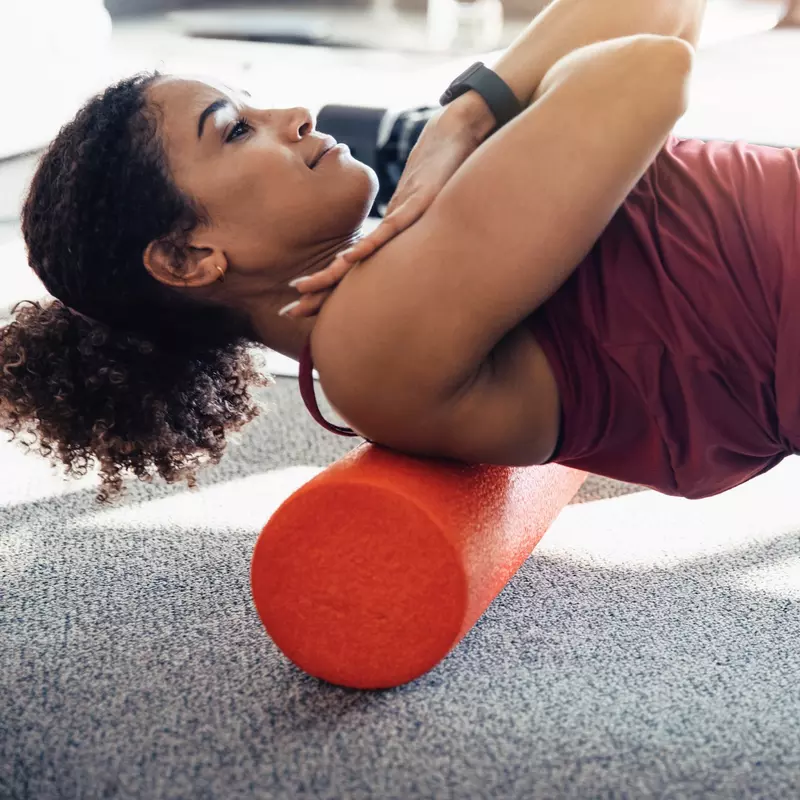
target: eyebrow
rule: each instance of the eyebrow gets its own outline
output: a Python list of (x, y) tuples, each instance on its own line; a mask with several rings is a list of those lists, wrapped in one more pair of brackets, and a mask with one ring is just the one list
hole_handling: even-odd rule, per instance
[(220, 98), (209, 105), (200, 115), (198, 123), (198, 139), (202, 138), (205, 123), (208, 117), (215, 113), (217, 111), (231, 104), (227, 98)]

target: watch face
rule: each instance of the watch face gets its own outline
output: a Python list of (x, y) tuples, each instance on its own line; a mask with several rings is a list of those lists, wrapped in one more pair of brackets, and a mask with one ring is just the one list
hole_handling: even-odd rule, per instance
[(441, 104), (445, 105), (469, 90), (470, 86), (464, 85), (464, 81), (468, 80), (471, 76), (481, 70), (484, 66), (483, 62), (477, 62), (469, 67), (452, 82), (440, 99)]
[(469, 67), (452, 82), (454, 83), (458, 83), (465, 80), (473, 74), (480, 70), (483, 65), (482, 63), (476, 63)]

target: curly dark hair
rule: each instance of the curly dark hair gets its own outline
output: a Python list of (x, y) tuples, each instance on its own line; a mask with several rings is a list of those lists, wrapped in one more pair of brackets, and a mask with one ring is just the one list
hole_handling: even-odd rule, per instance
[(194, 487), (197, 467), (221, 460), (228, 432), (239, 430), (259, 413), (260, 407), (249, 391), (270, 381), (254, 358), (255, 337), (248, 320), (229, 309), (192, 299), (154, 279), (143, 266), (142, 255), (149, 241), (162, 239), (172, 244), (178, 257), (187, 234), (204, 219), (203, 210), (180, 192), (171, 179), (158, 133), (156, 111), (147, 104), (146, 89), (159, 75), (145, 73), (119, 82), (88, 102), (60, 132), (40, 161), (24, 205), (22, 226), (31, 266), (56, 301), (18, 303), (13, 321), (0, 331), (0, 426), (26, 446), (65, 466), (67, 475), (80, 476), (99, 465), (102, 485), (97, 499), (104, 503), (121, 491), (125, 470), (146, 481), (157, 474), (170, 483), (183, 479)]

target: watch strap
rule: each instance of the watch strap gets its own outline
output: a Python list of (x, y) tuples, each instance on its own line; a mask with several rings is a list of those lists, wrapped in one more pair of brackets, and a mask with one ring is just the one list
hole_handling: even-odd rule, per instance
[(478, 92), (487, 104), (495, 117), (497, 128), (501, 128), (520, 113), (523, 109), (517, 97), (506, 83), (496, 73), (481, 62), (476, 62), (463, 73), (457, 77), (440, 98), (440, 103), (443, 107), (470, 90)]

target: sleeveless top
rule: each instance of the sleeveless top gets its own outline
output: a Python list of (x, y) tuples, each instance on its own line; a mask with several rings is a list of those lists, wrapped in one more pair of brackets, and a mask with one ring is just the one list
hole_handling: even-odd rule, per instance
[[(600, 475), (647, 486), (665, 493), (697, 499), (722, 492), (770, 469), (788, 455), (800, 450), (800, 165), (796, 150), (741, 144), (672, 138), (623, 204), (590, 253), (563, 286), (527, 322), (548, 359), (559, 389), (562, 417), (559, 447), (552, 461)], [(301, 391), (313, 416), (330, 431), (355, 436), (352, 431), (325, 423), (313, 396), (311, 352), (308, 346), (301, 360)]]

